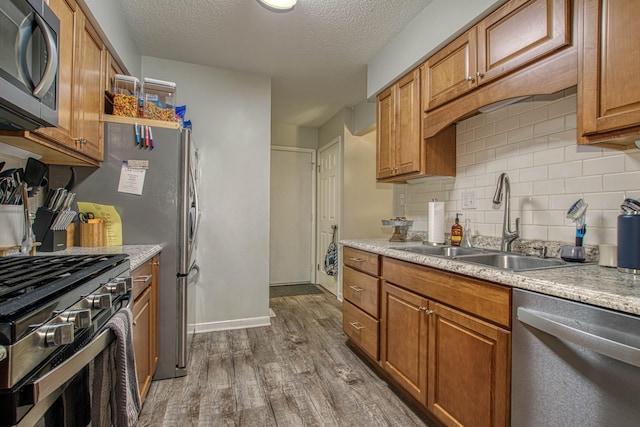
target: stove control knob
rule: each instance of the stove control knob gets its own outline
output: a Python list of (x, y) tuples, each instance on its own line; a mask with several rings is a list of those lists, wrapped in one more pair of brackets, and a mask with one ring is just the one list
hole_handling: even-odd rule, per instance
[(75, 327), (79, 329), (88, 328), (91, 324), (91, 309), (80, 309), (78, 310), (72, 310), (65, 312), (61, 315), (62, 320), (66, 322), (73, 323)]
[(112, 294), (118, 295), (123, 295), (127, 293), (131, 289), (132, 285), (132, 278), (116, 278), (109, 282), (105, 285), (107, 290)]
[(109, 294), (98, 294), (89, 296), (90, 305), (91, 303), (92, 308), (97, 309), (103, 309), (110, 308), (112, 304), (111, 295)]
[(74, 339), (74, 327), (73, 323), (61, 323), (46, 327), (45, 332), (45, 342), (47, 346), (51, 347), (69, 344), (73, 343)]

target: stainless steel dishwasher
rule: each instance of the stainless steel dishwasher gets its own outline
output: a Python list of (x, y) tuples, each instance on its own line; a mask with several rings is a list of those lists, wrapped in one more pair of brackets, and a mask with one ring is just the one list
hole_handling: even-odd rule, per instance
[(638, 426), (640, 418), (640, 317), (514, 288), (513, 295), (512, 365), (512, 411), (511, 423), (512, 427), (578, 426), (582, 427), (591, 426)]

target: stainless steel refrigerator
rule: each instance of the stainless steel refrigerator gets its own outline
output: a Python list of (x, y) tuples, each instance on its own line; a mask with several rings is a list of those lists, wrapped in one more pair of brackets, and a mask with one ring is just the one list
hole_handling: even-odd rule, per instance
[[(105, 123), (105, 138), (104, 161), (100, 168), (78, 167), (76, 183), (72, 191), (77, 192), (77, 201), (114, 205), (122, 220), (123, 244), (161, 244), (159, 300), (158, 312), (159, 358), (155, 379), (171, 378), (185, 375), (194, 327), (194, 315), (193, 296), (199, 270), (196, 261), (196, 250), (199, 215), (197, 184), (197, 151), (191, 139), (191, 131), (152, 127), (153, 148), (137, 143), (134, 125)], [(148, 160), (148, 166), (144, 178), (141, 196), (118, 191), (123, 161)], [(63, 183), (69, 176), (69, 168), (53, 167), (50, 173), (50, 184)]]

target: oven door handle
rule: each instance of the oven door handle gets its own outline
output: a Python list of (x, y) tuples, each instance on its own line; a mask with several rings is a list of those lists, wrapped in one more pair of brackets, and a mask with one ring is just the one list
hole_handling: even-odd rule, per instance
[(81, 368), (85, 366), (110, 345), (115, 339), (115, 335), (109, 328), (102, 332), (87, 345), (82, 349), (53, 370), (33, 382), (33, 401), (34, 405), (43, 400), (49, 395), (53, 393), (78, 373)]
[[(115, 335), (110, 328), (106, 328), (88, 344), (56, 368), (39, 378), (32, 383), (33, 391), (33, 404), (36, 404), (58, 389), (77, 374), (81, 368), (85, 366), (110, 345), (115, 339)], [(127, 308), (131, 309), (133, 305), (133, 299), (130, 291), (129, 293)]]
[[(609, 357), (635, 366), (640, 368), (640, 349), (629, 345), (585, 331), (563, 323), (564, 318), (528, 309), (521, 307), (517, 307), (517, 317), (519, 321), (559, 339), (567, 341)], [(592, 330), (595, 328), (586, 328)]]

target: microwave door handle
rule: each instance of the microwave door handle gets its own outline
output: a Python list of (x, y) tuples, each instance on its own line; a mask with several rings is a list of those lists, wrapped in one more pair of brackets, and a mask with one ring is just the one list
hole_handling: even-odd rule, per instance
[(47, 63), (42, 78), (33, 91), (33, 95), (40, 99), (46, 95), (54, 82), (57, 73), (58, 63), (58, 52), (56, 44), (56, 38), (42, 18), (37, 14), (35, 14), (35, 20), (40, 28), (43, 35), (44, 35), (48, 54), (47, 57)]
[(31, 17), (34, 13), (31, 13), (25, 17), (19, 26), (15, 41), (16, 65), (20, 79), (26, 88), (32, 91), (35, 86), (28, 71), (27, 52), (28, 45), (33, 32)]

